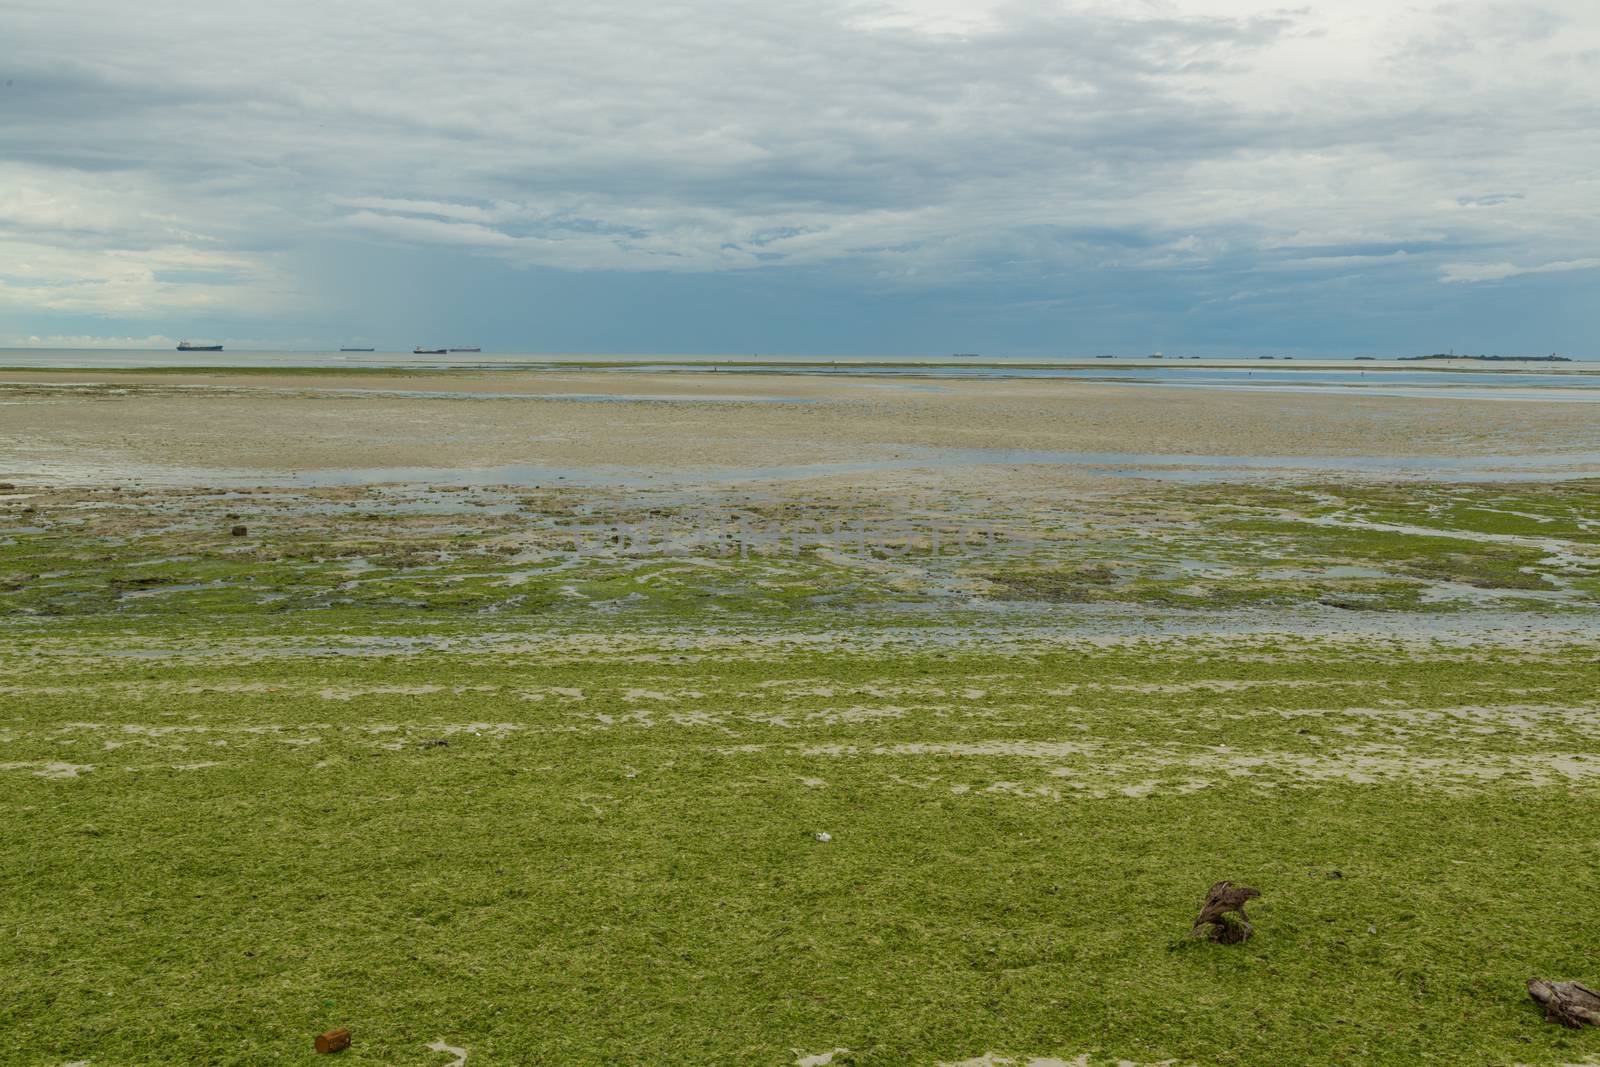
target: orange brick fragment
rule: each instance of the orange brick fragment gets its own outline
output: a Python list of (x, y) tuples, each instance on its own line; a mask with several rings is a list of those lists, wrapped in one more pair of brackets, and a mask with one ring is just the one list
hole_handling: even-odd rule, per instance
[(349, 1029), (339, 1028), (317, 1035), (315, 1039), (315, 1051), (319, 1054), (325, 1054), (337, 1052), (348, 1047), (352, 1041)]

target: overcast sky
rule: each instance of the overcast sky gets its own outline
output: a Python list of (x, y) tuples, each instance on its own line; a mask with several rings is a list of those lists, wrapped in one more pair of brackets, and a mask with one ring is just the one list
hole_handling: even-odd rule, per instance
[(968, 0), (271, 0), (6, 0), (0, 17), (0, 344), (169, 344), (180, 336), (273, 347), (460, 345), (527, 351), (914, 353), (1278, 352), (1391, 354), (1438, 350), (1600, 353), (1600, 3), (1350, 0), (1285, 7), (1253, 0), (1081, 3)]

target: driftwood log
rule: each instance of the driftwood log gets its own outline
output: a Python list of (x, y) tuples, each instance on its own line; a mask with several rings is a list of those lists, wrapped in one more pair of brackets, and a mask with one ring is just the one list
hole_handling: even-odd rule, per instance
[(1244, 903), (1261, 895), (1257, 889), (1245, 886), (1237, 886), (1226, 880), (1215, 883), (1211, 888), (1191, 931), (1191, 936), (1208, 936), (1219, 943), (1232, 944), (1246, 940), (1253, 932), (1244, 910)]
[(1527, 986), (1530, 997), (1544, 1008), (1546, 1021), (1576, 1028), (1585, 1025), (1600, 1025), (1600, 993), (1576, 982), (1550, 982), (1535, 978), (1528, 981)]

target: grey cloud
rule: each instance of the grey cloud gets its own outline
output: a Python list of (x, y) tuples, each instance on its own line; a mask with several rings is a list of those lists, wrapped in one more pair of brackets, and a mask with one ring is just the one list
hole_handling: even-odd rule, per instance
[[(17, 4), (0, 11), (0, 35), (20, 43), (0, 106), (0, 250), (45, 247), (68, 274), (75, 257), (161, 248), (170, 265), (148, 285), (165, 300), (219, 268), (206, 257), (235, 256), (286, 292), (275, 257), (315, 238), (451, 247), (521, 265), (579, 270), (709, 272), (788, 266), (881, 286), (950, 287), (990, 279), (1049, 279), (1092, 270), (1338, 271), (1410, 269), (1456, 281), (1471, 255), (1489, 264), (1585, 262), (1600, 236), (1600, 222), (1575, 217), (1574, 181), (1600, 168), (1592, 135), (1600, 94), (1568, 60), (1600, 45), (1595, 17), (1578, 3), (1546, 5), (1520, 21), (1506, 7), (1465, 2), (1426, 9), (1365, 44), (1370, 60), (1361, 71), (1294, 69), (1283, 58), (1329, 30), (1314, 11), (1230, 15), (1231, 2), (1163, 6), (1157, 16), (1029, 2), (996, 9), (987, 25), (960, 33), (919, 32), (894, 25), (892, 5), (694, 0), (669, 5), (613, 0), (527, 4), (489, 0), (244, 4), (155, 0), (139, 5), (81, 0), (61, 5)], [(1486, 41), (1511, 57), (1487, 69)]]

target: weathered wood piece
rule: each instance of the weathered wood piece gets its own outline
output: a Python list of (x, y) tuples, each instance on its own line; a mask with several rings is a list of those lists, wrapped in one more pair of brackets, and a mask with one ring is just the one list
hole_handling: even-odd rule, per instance
[(1260, 896), (1259, 890), (1251, 887), (1234, 885), (1231, 881), (1223, 880), (1212, 886), (1191, 931), (1191, 936), (1208, 936), (1213, 940), (1226, 944), (1240, 943), (1252, 935), (1253, 929), (1244, 911), (1245, 902)]
[(352, 1041), (349, 1029), (339, 1028), (317, 1035), (314, 1042), (315, 1052), (319, 1054), (327, 1054), (340, 1051), (348, 1047)]
[(1576, 982), (1550, 982), (1536, 978), (1528, 980), (1527, 987), (1530, 997), (1544, 1008), (1546, 1021), (1575, 1028), (1585, 1025), (1600, 1025), (1600, 993)]

